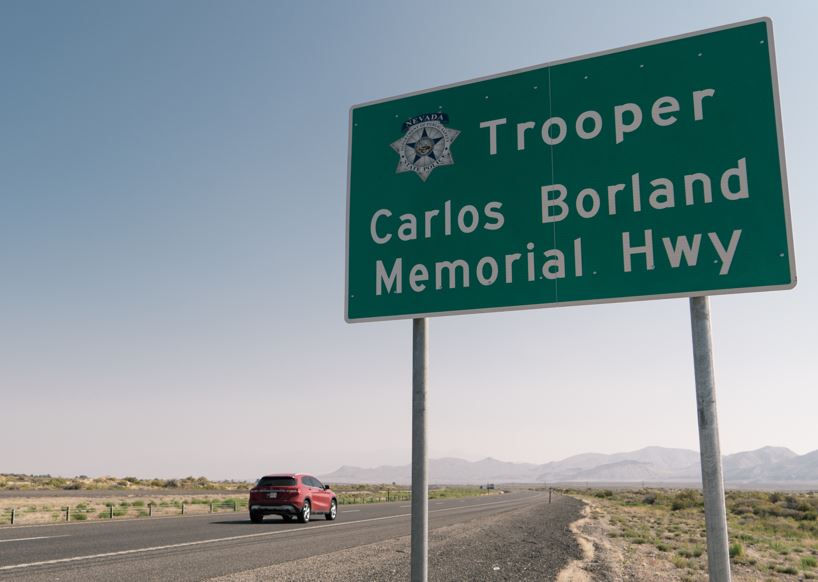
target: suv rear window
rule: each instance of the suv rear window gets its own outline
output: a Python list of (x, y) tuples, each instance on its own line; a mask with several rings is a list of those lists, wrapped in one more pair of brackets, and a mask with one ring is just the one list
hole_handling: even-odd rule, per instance
[(291, 477), (279, 476), (265, 476), (258, 480), (255, 486), (296, 486), (296, 482), (295, 478)]

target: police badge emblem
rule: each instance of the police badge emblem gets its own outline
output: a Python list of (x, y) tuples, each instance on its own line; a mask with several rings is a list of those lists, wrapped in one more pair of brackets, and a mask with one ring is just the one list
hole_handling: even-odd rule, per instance
[(389, 145), (398, 154), (400, 158), (396, 171), (398, 173), (413, 171), (425, 182), (432, 171), (437, 167), (454, 164), (451, 149), (451, 145), (459, 135), (461, 131), (445, 127), (448, 122), (448, 116), (443, 112), (421, 114), (404, 122), (402, 128), (404, 136)]

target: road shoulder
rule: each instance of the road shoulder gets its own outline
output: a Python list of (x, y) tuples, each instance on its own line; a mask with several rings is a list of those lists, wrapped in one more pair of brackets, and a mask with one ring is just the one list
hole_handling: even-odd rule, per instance
[[(570, 497), (555, 496), (552, 503), (536, 501), (530, 507), (431, 530), (429, 544), (429, 580), (505, 580), (518, 582), (552, 580), (569, 562), (582, 558), (582, 552), (568, 525), (581, 517), (583, 503)], [(409, 580), (410, 536), (394, 539), (277, 565), (214, 578), (213, 582), (250, 582), (266, 580), (285, 582), (359, 582), (378, 580)]]

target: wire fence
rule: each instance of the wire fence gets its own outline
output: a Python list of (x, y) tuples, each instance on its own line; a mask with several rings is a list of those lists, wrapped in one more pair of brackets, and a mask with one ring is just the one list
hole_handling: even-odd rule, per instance
[(362, 492), (338, 492), (337, 497), (339, 504), (358, 504), (403, 501), (407, 501), (411, 500), (411, 491), (405, 490), (388, 490), (375, 492), (368, 491)]
[(45, 506), (29, 505), (0, 509), (0, 525), (28, 525), (48, 523), (127, 519), (226, 512), (236, 512), (246, 507), (246, 499), (234, 499), (202, 500), (195, 499), (183, 501), (179, 500), (155, 502), (136, 501), (106, 502), (81, 502), (74, 505), (56, 506)]
[[(28, 525), (53, 523), (160, 517), (243, 511), (247, 508), (248, 497), (243, 496), (217, 499), (209, 498), (166, 499), (161, 501), (145, 500), (122, 500), (88, 499), (72, 505), (64, 505), (56, 506), (27, 503), (18, 507), (0, 508), (0, 525)], [(368, 490), (346, 490), (340, 489), (335, 491), (339, 505), (347, 505), (407, 501), (411, 500), (411, 491), (400, 489)], [(429, 490), (429, 499), (456, 497), (488, 494), (486, 490), (477, 490), (473, 488), (443, 488)]]

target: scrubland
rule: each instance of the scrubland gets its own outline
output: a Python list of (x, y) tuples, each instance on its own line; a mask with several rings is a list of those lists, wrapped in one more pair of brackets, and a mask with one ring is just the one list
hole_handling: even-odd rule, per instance
[[(668, 490), (652, 489), (630, 490), (592, 489), (565, 492), (589, 503), (589, 519), (580, 529), (600, 550), (623, 579), (638, 579), (648, 571), (654, 580), (707, 581), (707, 558), (703, 498), (701, 492), (694, 490)], [(741, 581), (796, 579), (818, 579), (818, 492), (777, 492), (727, 491), (726, 500), (730, 546), (729, 551), (734, 580)]]

